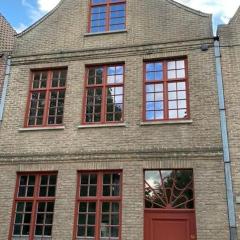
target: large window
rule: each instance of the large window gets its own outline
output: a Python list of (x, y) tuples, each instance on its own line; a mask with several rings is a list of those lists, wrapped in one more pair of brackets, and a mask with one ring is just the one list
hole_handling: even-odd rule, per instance
[(75, 221), (75, 228), (74, 239), (83, 240), (121, 240), (121, 197), (122, 193), (121, 186), (121, 173), (117, 171), (112, 172), (80, 172), (78, 178), (77, 201)]
[(86, 81), (85, 98), (84, 115), (83, 123), (107, 123), (119, 122), (123, 121), (123, 102), (124, 90), (123, 86), (124, 78), (124, 65), (119, 65), (96, 66), (87, 68), (87, 77)]
[(145, 85), (144, 89), (145, 93), (144, 110), (144, 120), (147, 121), (165, 120), (188, 119), (189, 117), (189, 104), (188, 93), (187, 70), (187, 60), (183, 59), (177, 60), (171, 60), (148, 62), (145, 63), (145, 80), (144, 78)]
[(125, 0), (91, 0), (90, 15), (89, 32), (103, 32), (108, 31), (121, 30), (125, 29), (126, 15), (126, 4)]
[(19, 174), (17, 177), (17, 182), (15, 196), (15, 200), (13, 208), (12, 224), (10, 230), (10, 235), (9, 239), (16, 240), (51, 240), (53, 219), (54, 211), (54, 207), (56, 187), (57, 175), (56, 173), (43, 173), (39, 174), (31, 173), (24, 174)]
[(59, 125), (63, 124), (64, 101), (65, 95), (65, 90), (67, 70), (65, 69), (54, 69), (54, 70), (32, 71), (29, 99), (26, 116), (25, 125), (27, 127), (39, 127)]

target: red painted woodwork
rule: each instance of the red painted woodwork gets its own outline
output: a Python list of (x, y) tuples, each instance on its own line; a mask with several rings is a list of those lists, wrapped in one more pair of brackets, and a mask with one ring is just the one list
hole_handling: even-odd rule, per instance
[(106, 171), (82, 171), (78, 173), (75, 214), (74, 221), (73, 240), (82, 239), (89, 239), (93, 240), (108, 239), (121, 240), (121, 227), (122, 191), (122, 172), (119, 170), (114, 170), (110, 171), (104, 170)]
[[(95, 1), (91, 0), (89, 4), (88, 24), (88, 29), (87, 29), (89, 33), (94, 32), (92, 33), (97, 32), (111, 31), (111, 26), (114, 25), (124, 25), (126, 29), (126, 0), (106, 0), (93, 2)], [(124, 11), (124, 17), (118, 17), (121, 15), (117, 14), (120, 11), (111, 11), (111, 7), (113, 6), (117, 6), (119, 5), (123, 5), (125, 10)], [(124, 23), (120, 24), (111, 24), (110, 21), (112, 17), (110, 16), (115, 13), (117, 16), (113, 17), (116, 19), (120, 18), (124, 18)], [(92, 31), (92, 20), (94, 19), (99, 21), (99, 23), (97, 26), (104, 29), (105, 30), (99, 31)], [(99, 7), (101, 7), (106, 8), (102, 11), (104, 12), (98, 12), (94, 14), (92, 12), (93, 9)], [(99, 15), (97, 18), (97, 19), (93, 16), (95, 15)], [(122, 28), (118, 28), (114, 30), (122, 30)], [(105, 16), (104, 17), (100, 15), (102, 14)], [(103, 22), (105, 23), (100, 23)]]
[(173, 210), (151, 209), (146, 209), (144, 215), (144, 240), (197, 240), (196, 233), (195, 218), (195, 214), (194, 210)]
[[(123, 63), (114, 63), (116, 64), (94, 65), (87, 66), (85, 76), (85, 87), (84, 85), (85, 90), (83, 98), (82, 124), (92, 124), (119, 123), (124, 121), (124, 91), (125, 71), (125, 67)], [(111, 105), (113, 105), (113, 108), (118, 108), (122, 110), (116, 111), (117, 110), (112, 111), (108, 109), (109, 105), (108, 100), (112, 98), (114, 100)], [(114, 68), (115, 68), (115, 72), (117, 68), (121, 68), (123, 70), (120, 74), (116, 72), (111, 75), (108, 74), (108, 70)], [(95, 70), (94, 82), (89, 84), (90, 71)], [(101, 78), (97, 79), (97, 70), (102, 70)], [(97, 95), (102, 102), (96, 104)], [(88, 95), (88, 91), (94, 91), (93, 96)], [(89, 98), (94, 99), (94, 103), (88, 103)], [(92, 107), (93, 109), (91, 113), (88, 113), (88, 107)], [(113, 119), (109, 120), (108, 118), (109, 114), (113, 116)], [(121, 93), (117, 93), (116, 89), (121, 89)], [(87, 116), (91, 116), (91, 120), (86, 120)], [(100, 111), (95, 109), (96, 106), (100, 107)], [(113, 78), (113, 81), (109, 82), (109, 78)], [(121, 100), (119, 103), (116, 99), (121, 98)], [(120, 81), (117, 80), (117, 77), (121, 77)], [(101, 94), (95, 93), (100, 90)], [(114, 93), (109, 94), (111, 89)], [(95, 120), (95, 118), (97, 115), (99, 119)]]
[(50, 127), (58, 126), (63, 124), (63, 119), (64, 103), (66, 87), (67, 70), (66, 66), (61, 68), (43, 69), (32, 70), (30, 74), (30, 79), (29, 92), (26, 110), (25, 114), (25, 118), (24, 127), (41, 127), (52, 126)]
[[(188, 78), (188, 60), (184, 57), (178, 58), (159, 60), (148, 61), (144, 62), (143, 77), (144, 81), (143, 82), (143, 121), (161, 121), (190, 119), (189, 87)], [(180, 68), (177, 62), (185, 63)], [(185, 105), (183, 108), (182, 104)], [(176, 66), (171, 66), (173, 64)]]

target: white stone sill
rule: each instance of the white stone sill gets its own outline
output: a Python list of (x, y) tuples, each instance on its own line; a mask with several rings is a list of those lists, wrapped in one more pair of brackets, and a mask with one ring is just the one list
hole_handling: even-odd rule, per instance
[(123, 30), (110, 31), (102, 32), (89, 33), (85, 33), (84, 35), (85, 37), (92, 36), (105, 35), (109, 34), (122, 33), (127, 33), (127, 30), (125, 29)]
[(65, 126), (55, 126), (53, 127), (33, 127), (19, 128), (18, 131), (21, 132), (35, 131), (39, 131), (52, 130), (50, 131), (55, 130), (64, 130), (65, 128)]
[(90, 124), (86, 125), (88, 124), (82, 125), (80, 125), (76, 128), (80, 129), (89, 128), (101, 128), (116, 127), (127, 127), (127, 124), (125, 123), (115, 123), (111, 124)]
[(193, 123), (193, 120), (175, 120), (171, 121), (164, 121), (148, 122), (141, 122), (140, 125), (141, 126), (158, 125), (167, 125), (182, 124), (189, 124)]

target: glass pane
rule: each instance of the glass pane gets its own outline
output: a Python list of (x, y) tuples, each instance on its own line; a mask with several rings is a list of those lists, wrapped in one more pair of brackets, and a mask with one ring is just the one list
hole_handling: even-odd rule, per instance
[(146, 120), (154, 120), (154, 111), (146, 111)]
[(185, 70), (177, 70), (177, 78), (185, 78)]
[(169, 110), (169, 117), (170, 119), (174, 119), (178, 117), (177, 110)]
[(168, 71), (168, 79), (175, 79), (176, 77), (176, 71), (174, 70), (170, 70), (172, 71)]
[(185, 64), (184, 60), (181, 60), (176, 62), (177, 64), (177, 69), (184, 69), (185, 68)]
[(176, 69), (176, 64), (175, 63), (177, 62), (174, 61), (170, 61), (172, 62), (168, 62), (168, 70)]

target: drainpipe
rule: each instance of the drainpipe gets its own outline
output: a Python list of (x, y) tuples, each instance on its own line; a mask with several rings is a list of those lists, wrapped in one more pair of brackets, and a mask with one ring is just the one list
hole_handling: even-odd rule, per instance
[(7, 57), (6, 66), (5, 75), (3, 84), (2, 95), (0, 102), (0, 124), (3, 118), (3, 116), (5, 101), (7, 93), (7, 89), (9, 80), (10, 73), (11, 61), (11, 57), (9, 56)]
[(222, 74), (221, 59), (220, 45), (219, 41), (219, 37), (215, 37), (214, 40), (215, 57), (216, 63), (216, 73), (218, 93), (219, 103), (220, 118), (221, 130), (223, 149), (223, 155), (225, 175), (226, 191), (228, 211), (229, 227), (230, 236), (230, 240), (237, 240), (237, 236), (236, 215), (234, 203), (233, 185), (232, 181), (231, 162), (230, 154), (229, 149), (228, 133), (227, 126), (226, 113), (224, 97), (223, 80)]

